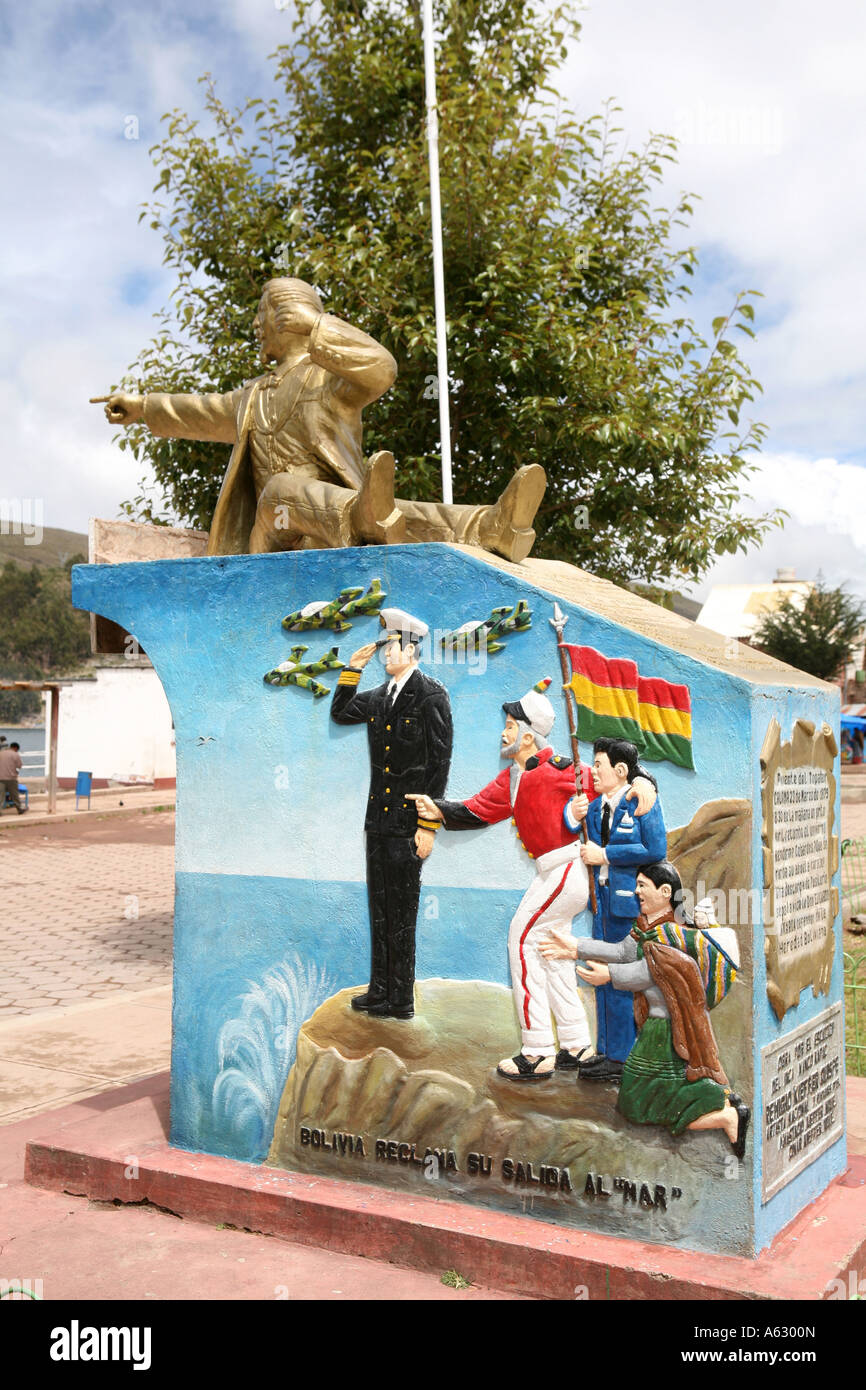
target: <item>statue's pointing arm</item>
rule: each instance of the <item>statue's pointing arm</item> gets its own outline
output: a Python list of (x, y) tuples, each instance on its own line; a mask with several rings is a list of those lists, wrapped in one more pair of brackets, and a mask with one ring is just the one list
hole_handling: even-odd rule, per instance
[(342, 387), (362, 405), (371, 403), (382, 395), (393, 385), (397, 375), (397, 365), (390, 352), (364, 332), (332, 315), (323, 314), (317, 321), (310, 338), (309, 347), (310, 358), (316, 364), (341, 379)]
[(201, 395), (187, 394), (150, 393), (144, 398), (143, 419), (150, 432), (160, 437), (193, 439), (233, 444), (237, 442), (237, 415), (241, 390), (223, 394), (215, 393)]
[(90, 398), (91, 403), (105, 403), (105, 415), (110, 424), (128, 426), (142, 420), (153, 435), (168, 438), (182, 438), (235, 444), (238, 438), (237, 419), (243, 396), (243, 389), (229, 393), (193, 394), (152, 393), (145, 396), (116, 391), (109, 395)]

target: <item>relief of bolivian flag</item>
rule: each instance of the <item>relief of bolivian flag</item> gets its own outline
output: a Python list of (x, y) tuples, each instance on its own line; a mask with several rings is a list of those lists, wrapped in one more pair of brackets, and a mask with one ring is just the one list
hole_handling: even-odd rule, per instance
[(590, 742), (600, 737), (624, 738), (642, 748), (644, 743), (639, 714), (638, 669), (634, 661), (621, 658), (607, 658), (591, 647), (562, 644), (569, 657), (572, 673), (567, 687), (573, 691), (578, 709), (578, 734), (581, 739)]
[(693, 771), (692, 740), (690, 692), (686, 685), (673, 684), (662, 679), (638, 677), (639, 722), (641, 731), (642, 757), (650, 761), (666, 760)]

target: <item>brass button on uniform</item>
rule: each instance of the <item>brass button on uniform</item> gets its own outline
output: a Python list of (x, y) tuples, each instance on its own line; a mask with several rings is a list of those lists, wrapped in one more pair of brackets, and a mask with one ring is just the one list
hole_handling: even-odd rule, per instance
[(389, 724), (387, 725), (386, 726), (386, 731), (390, 731), (391, 729), (391, 725)]
[(384, 769), (385, 773), (390, 772), (390, 767), (388, 766), (387, 765)]
[(386, 794), (389, 793), (390, 793), (390, 787), (386, 787), (385, 790)]

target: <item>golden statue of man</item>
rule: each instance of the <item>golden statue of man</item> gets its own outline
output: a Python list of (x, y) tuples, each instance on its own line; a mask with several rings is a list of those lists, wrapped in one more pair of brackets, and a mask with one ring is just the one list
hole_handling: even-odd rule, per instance
[(394, 499), (394, 456), (383, 450), (365, 462), (362, 451), (362, 410), (390, 389), (398, 370), (390, 353), (367, 334), (326, 312), (316, 291), (303, 281), (285, 277), (270, 280), (265, 286), (253, 325), (263, 364), (275, 363), (271, 370), (227, 394), (148, 394), (144, 397), (117, 392), (108, 397), (105, 412), (110, 423), (128, 425), (141, 420), (155, 436), (231, 443), (233, 447), (210, 529), (207, 553), (216, 555), (388, 543), (447, 541), (477, 545), (518, 562), (527, 556), (536, 537), (531, 525), (547, 484), (543, 468), (537, 465), (521, 467), (494, 506), (450, 505)]

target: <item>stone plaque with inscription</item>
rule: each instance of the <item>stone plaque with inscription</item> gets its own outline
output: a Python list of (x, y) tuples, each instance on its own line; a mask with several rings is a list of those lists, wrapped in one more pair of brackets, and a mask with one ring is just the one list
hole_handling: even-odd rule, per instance
[(795, 722), (791, 741), (781, 742), (779, 722), (771, 721), (761, 753), (765, 898), (764, 905), (765, 956), (767, 964), (767, 994), (778, 1019), (798, 1002), (801, 990), (810, 984), (815, 995), (828, 992), (835, 946), (833, 925), (838, 912), (838, 892), (831, 883), (838, 860), (838, 837), (834, 835), (837, 741), (828, 724), (818, 727), (802, 719)]
[(844, 1116), (844, 1026), (842, 1005), (837, 1004), (761, 1050), (762, 1087), (764, 1096), (763, 1119), (763, 1167), (762, 1196), (765, 1203), (842, 1136)]

